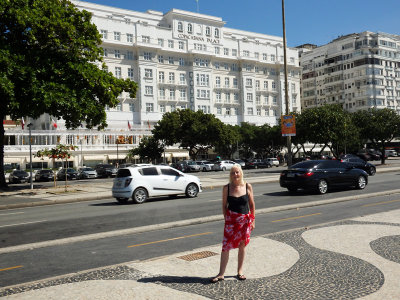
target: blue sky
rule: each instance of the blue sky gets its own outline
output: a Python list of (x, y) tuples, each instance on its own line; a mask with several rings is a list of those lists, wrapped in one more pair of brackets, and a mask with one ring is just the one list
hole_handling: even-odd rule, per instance
[[(400, 0), (285, 0), (287, 45), (291, 47), (306, 43), (321, 45), (325, 44), (341, 35), (365, 31), (382, 32), (400, 35)], [(281, 0), (254, 0), (246, 1), (230, 0), (199, 0), (199, 12), (205, 14), (221, 17), (226, 23), (226, 27), (273, 35), (282, 36)], [(197, 12), (197, 5), (195, 0), (87, 0), (85, 1), (143, 12), (150, 9), (166, 12), (173, 8)]]

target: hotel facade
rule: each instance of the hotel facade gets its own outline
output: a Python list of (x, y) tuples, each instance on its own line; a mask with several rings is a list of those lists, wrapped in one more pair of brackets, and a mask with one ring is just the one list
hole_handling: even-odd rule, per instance
[[(39, 120), (25, 120), (32, 123), (32, 142), (34, 150), (53, 147), (58, 143), (78, 145), (79, 149), (73, 153), (70, 164), (76, 167), (83, 165), (90, 166), (102, 162), (112, 162), (124, 159), (128, 150), (136, 146), (142, 137), (151, 134), (151, 129), (162, 117), (164, 113), (187, 108), (213, 114), (226, 124), (238, 125), (245, 121), (257, 125), (268, 124), (272, 126), (277, 125), (282, 114), (286, 111), (284, 85), (283, 39), (279, 37), (229, 28), (221, 18), (177, 9), (173, 9), (165, 13), (152, 10), (139, 12), (80, 1), (71, 1), (81, 10), (87, 10), (93, 14), (92, 21), (97, 27), (102, 37), (102, 47), (104, 51), (104, 60), (109, 72), (120, 78), (129, 78), (137, 82), (139, 87), (136, 98), (130, 98), (127, 93), (122, 93), (119, 98), (120, 102), (115, 108), (106, 107), (108, 128), (103, 131), (81, 129), (69, 130), (65, 127), (63, 120), (58, 120), (56, 129), (50, 116), (44, 114)], [(6, 132), (8, 144), (5, 148), (5, 163), (19, 163), (24, 168), (29, 161), (28, 142), (28, 131), (10, 125)], [(301, 70), (299, 66), (298, 48), (287, 48), (289, 111), (300, 111), (300, 80)], [(172, 161), (188, 157), (188, 152), (171, 148), (166, 151), (167, 160)], [(43, 164), (43, 160), (34, 158), (35, 166)], [(53, 162), (45, 161), (46, 167), (53, 167)]]
[(373, 108), (390, 108), (400, 113), (400, 36), (383, 33), (366, 32), (356, 33), (340, 37), (327, 44), (308, 51), (302, 52), (300, 60), (302, 69), (302, 109), (336, 103), (341, 104), (343, 108), (351, 112)]

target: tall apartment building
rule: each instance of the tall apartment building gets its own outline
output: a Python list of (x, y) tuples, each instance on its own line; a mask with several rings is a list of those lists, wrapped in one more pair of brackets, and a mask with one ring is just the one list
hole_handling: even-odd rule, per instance
[[(245, 122), (260, 125), (267, 123), (273, 126), (279, 123), (281, 114), (286, 111), (284, 92), (283, 39), (279, 37), (251, 32), (225, 27), (225, 22), (219, 17), (173, 9), (166, 13), (150, 10), (146, 12), (139, 12), (80, 1), (72, 1), (78, 8), (92, 13), (92, 19), (102, 37), (102, 47), (104, 51), (104, 61), (109, 69), (116, 77), (129, 78), (137, 82), (139, 87), (136, 98), (132, 99), (127, 93), (120, 94), (120, 102), (116, 108), (106, 107), (108, 129), (103, 132), (90, 131), (83, 129), (72, 131), (66, 129), (62, 120), (58, 122), (56, 131), (52, 126), (51, 117), (43, 116), (38, 120), (33, 120), (34, 145), (39, 148), (48, 147), (58, 142), (83, 145), (83, 154), (77, 153), (74, 157), (74, 165), (112, 161), (116, 159), (116, 142), (121, 135), (129, 144), (119, 146), (119, 158), (123, 158), (126, 150), (137, 144), (142, 136), (150, 134), (150, 130), (164, 113), (187, 108), (214, 114), (226, 124), (238, 124)], [(289, 89), (289, 111), (300, 111), (300, 73), (298, 49), (287, 49)], [(25, 147), (27, 139), (27, 130), (8, 140), (16, 144), (8, 149)], [(181, 156), (175, 151), (170, 158)], [(20, 161), (24, 161), (19, 150), (18, 156)], [(9, 130), (8, 135), (18, 134)]]
[(383, 33), (366, 32), (356, 33), (340, 37), (327, 44), (302, 53), (300, 60), (302, 71), (302, 109), (328, 104), (339, 103), (347, 110), (352, 112), (363, 109), (378, 108), (390, 108), (400, 112), (400, 36)]

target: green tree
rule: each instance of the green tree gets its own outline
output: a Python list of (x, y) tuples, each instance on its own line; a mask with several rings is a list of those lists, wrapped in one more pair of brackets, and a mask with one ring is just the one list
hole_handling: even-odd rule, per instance
[(131, 157), (138, 156), (143, 160), (147, 160), (152, 163), (156, 161), (157, 159), (161, 158), (162, 154), (164, 151), (164, 146), (156, 139), (152, 136), (148, 136), (142, 138), (139, 144), (136, 148), (129, 150), (128, 155), (126, 156)]
[(240, 128), (240, 136), (241, 134), (240, 146), (241, 152), (240, 150), (240, 155), (247, 158), (252, 158), (254, 155), (255, 149), (254, 151), (255, 145), (254, 147), (255, 140), (257, 137), (257, 126), (250, 124), (246, 122), (242, 122)]
[[(376, 109), (359, 111), (353, 114), (353, 121), (356, 126), (360, 129), (360, 135), (365, 141), (369, 140), (373, 144), (374, 148), (379, 149), (384, 155), (385, 151), (385, 147), (386, 143), (390, 142), (393, 138), (399, 135), (400, 125), (400, 116), (392, 109), (385, 108), (383, 109)], [(385, 158), (382, 154), (381, 163), (384, 164), (385, 162)]]
[(184, 110), (177, 110), (173, 112), (169, 112), (164, 114), (162, 119), (156, 124), (152, 132), (155, 138), (156, 139), (162, 141), (167, 145), (180, 144), (180, 147), (188, 150), (191, 158), (195, 159), (199, 153), (205, 153), (217, 143), (223, 123), (212, 114), (205, 114), (201, 111), (195, 112), (189, 109)]
[(223, 125), (220, 132), (219, 133), (219, 137), (215, 144), (215, 152), (219, 154), (224, 157), (226, 157), (232, 159), (233, 157), (233, 153), (238, 150), (238, 146), (240, 139), (240, 130), (239, 126), (235, 125), (235, 126), (227, 124), (228, 125)]
[[(86, 11), (80, 11), (70, 2), (66, 0), (6, 0), (0, 2), (0, 116), (2, 120), (8, 114), (15, 120), (25, 116), (36, 118), (44, 113), (48, 113), (56, 118), (64, 118), (67, 128), (74, 128), (78, 126), (84, 121), (89, 129), (96, 126), (103, 129), (106, 125), (106, 114), (104, 109), (107, 104), (111, 107), (118, 105), (118, 96), (124, 91), (129, 92), (131, 97), (135, 97), (137, 84), (129, 80), (118, 79), (106, 70), (104, 64), (100, 69), (103, 50), (99, 47), (101, 39), (96, 26), (91, 23), (91, 14)], [(4, 127), (1, 121), (0, 126), (0, 187), (6, 186), (3, 170), (4, 154)]]

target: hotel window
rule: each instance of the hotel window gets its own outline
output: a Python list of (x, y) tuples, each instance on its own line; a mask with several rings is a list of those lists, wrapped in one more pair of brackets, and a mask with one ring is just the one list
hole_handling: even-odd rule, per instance
[(171, 100), (175, 100), (175, 90), (173, 89), (172, 88), (169, 92), (170, 96), (169, 99)]
[(277, 96), (273, 96), (273, 105), (277, 105)]
[(174, 64), (174, 58), (172, 57), (168, 57), (168, 63), (170, 64)]
[(230, 84), (230, 81), (228, 77), (225, 77), (225, 87), (228, 88), (229, 88)]
[(265, 116), (269, 116), (269, 109), (267, 108), (264, 109), (264, 114)]
[(260, 98), (261, 96), (260, 95), (256, 95), (256, 104), (259, 105), (261, 104)]
[(293, 94), (296, 90), (296, 84), (295, 83), (291, 83), (291, 91)]
[(100, 32), (101, 36), (103, 39), (107, 39), (108, 35), (108, 31), (106, 30), (101, 30)]
[(246, 86), (251, 87), (252, 87), (252, 79), (248, 78), (246, 80)]
[(215, 28), (214, 32), (214, 36), (218, 38), (219, 36), (219, 29), (217, 28)]
[(215, 69), (219, 70), (220, 68), (220, 63), (219, 62), (215, 62), (214, 65)]
[(183, 32), (183, 23), (182, 22), (178, 22), (178, 30), (179, 32)]
[(238, 69), (238, 65), (236, 64), (232, 64), (231, 69), (233, 71), (237, 71)]
[(221, 102), (221, 92), (217, 91), (219, 92), (216, 92), (216, 102)]
[(270, 61), (275, 61), (275, 55), (271, 54), (270, 59), (272, 60)]
[(259, 53), (257, 52), (255, 52), (254, 55), (256, 59), (259, 59)]
[(261, 109), (259, 108), (257, 108), (256, 112), (258, 116), (261, 116)]
[(174, 83), (175, 81), (175, 74), (173, 72), (169, 72), (169, 83)]
[(116, 107), (116, 111), (122, 111), (122, 104), (120, 103), (118, 103)]
[(120, 50), (114, 50), (114, 57), (116, 58), (120, 58), (121, 57), (120, 52)]
[(160, 63), (164, 63), (164, 59), (162, 55), (158, 55), (158, 62)]
[(230, 103), (230, 93), (225, 93), (225, 101), (226, 103)]
[(110, 111), (110, 108), (107, 104), (105, 107), (105, 111)]
[(256, 86), (256, 90), (259, 90), (260, 88), (260, 81), (258, 80), (257, 79), (255, 83)]
[(220, 54), (220, 47), (214, 47), (215, 53), (216, 54)]
[(226, 115), (230, 115), (231, 111), (231, 108), (226, 108), (225, 113)]
[(217, 115), (221, 115), (222, 113), (222, 108), (221, 107), (217, 107)]
[(205, 32), (206, 36), (210, 36), (211, 35), (211, 31), (210, 27), (207, 26)]
[(187, 29), (188, 27), (188, 33), (192, 33), (193, 31), (193, 25), (190, 23), (189, 22)]
[(217, 76), (216, 79), (216, 87), (220, 87), (221, 85), (221, 81), (219, 76)]
[(265, 95), (264, 98), (264, 104), (268, 105), (269, 103), (268, 95)]
[(145, 86), (145, 95), (149, 95), (152, 96), (153, 94), (153, 87), (151, 86)]
[(250, 56), (250, 52), (248, 50), (244, 50), (243, 52), (243, 56), (248, 57)]
[(121, 40), (121, 33), (119, 32), (114, 32), (114, 40), (119, 41)]
[(179, 64), (180, 66), (184, 66), (185, 64), (184, 58), (179, 58)]
[(224, 69), (228, 71), (229, 69), (229, 65), (226, 63), (224, 63)]
[(180, 109), (183, 110), (187, 109), (186, 108), (186, 104), (182, 104), (184, 105), (180, 105)]
[(252, 66), (250, 65), (246, 65), (246, 71), (250, 72), (252, 70)]
[(160, 111), (161, 113), (165, 113), (165, 106), (166, 105), (162, 104), (160, 106)]
[(234, 102), (239, 102), (239, 94), (238, 93), (234, 93)]
[(259, 71), (259, 67), (257, 66), (255, 66), (255, 72), (258, 73)]
[(158, 39), (158, 44), (160, 47), (164, 47), (164, 40), (162, 39)]
[(290, 57), (290, 63), (295, 63), (295, 58), (294, 57)]
[(108, 56), (108, 50), (105, 48), (103, 48), (103, 56), (106, 57)]
[(142, 36), (142, 42), (145, 43), (150, 43), (150, 36)]
[(145, 69), (145, 78), (153, 78), (153, 74), (152, 69)]
[(224, 48), (224, 55), (229, 55), (229, 49), (228, 48)]
[(165, 89), (164, 88), (160, 88), (159, 91), (159, 98), (160, 100), (164, 100), (165, 98)]
[(276, 90), (276, 83), (274, 80), (272, 83), (272, 90)]
[(238, 115), (239, 111), (239, 109), (238, 108), (234, 108), (234, 114), (237, 115)]
[(129, 34), (129, 33), (125, 36), (127, 37), (127, 41), (128, 43), (132, 43), (133, 41), (133, 34)]
[(249, 115), (253, 115), (253, 108), (249, 108), (251, 107), (247, 108), (247, 114)]
[(232, 56), (237, 56), (237, 49), (232, 49)]
[(135, 111), (134, 106), (134, 104), (133, 103), (129, 103), (129, 110), (130, 112), (134, 112)]
[(171, 108), (171, 112), (174, 112), (176, 110), (176, 106), (173, 104), (169, 107)]
[(121, 78), (121, 67), (115, 67), (115, 77), (117, 78)]
[(247, 98), (246, 96), (247, 101), (252, 102), (253, 100), (253, 94), (251, 93), (247, 93)]
[(179, 49), (182, 50), (184, 49), (184, 42), (183, 41), (179, 41), (178, 44)]
[(127, 56), (125, 57), (129, 60), (133, 60), (133, 51), (127, 51)]
[(264, 90), (267, 90), (268, 88), (268, 81), (264, 81)]
[(151, 53), (149, 52), (144, 52), (144, 60), (151, 60)]
[(180, 73), (180, 84), (186, 84), (185, 75), (185, 73)]
[(165, 79), (165, 76), (163, 71), (160, 71), (159, 74), (158, 78), (160, 83), (163, 83)]
[(146, 112), (154, 112), (154, 104), (152, 103), (146, 103)]
[(172, 40), (168, 40), (168, 47), (170, 48), (174, 48), (174, 41)]
[(180, 89), (180, 100), (186, 100), (186, 89)]
[(263, 53), (263, 60), (265, 60), (266, 62), (267, 58), (267, 54), (265, 53)]
[(272, 110), (273, 116), (275, 116), (276, 118), (277, 114), (277, 110)]
[(237, 78), (233, 78), (233, 86), (234, 88), (238, 88), (238, 79)]
[(292, 105), (295, 106), (297, 105), (297, 97), (294, 95), (292, 98)]
[(134, 76), (134, 72), (133, 68), (128, 68), (128, 78), (131, 80), (133, 80)]

